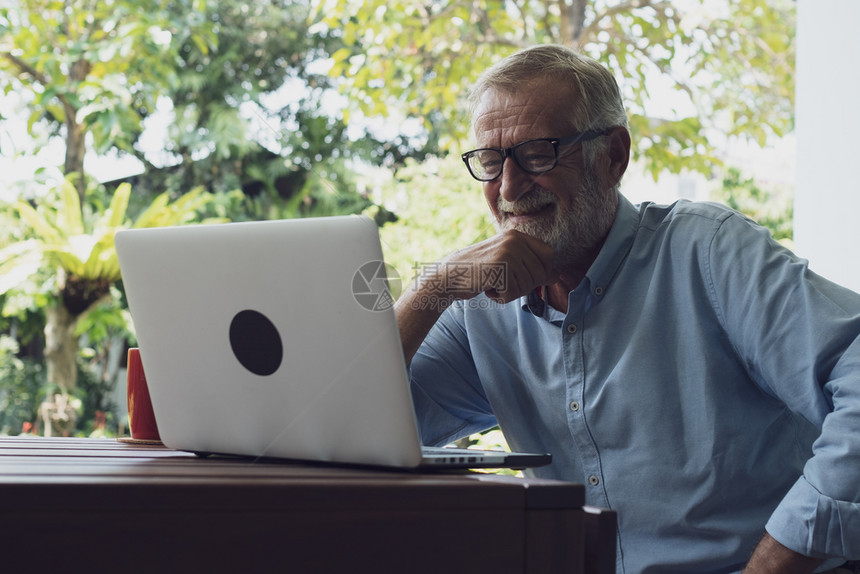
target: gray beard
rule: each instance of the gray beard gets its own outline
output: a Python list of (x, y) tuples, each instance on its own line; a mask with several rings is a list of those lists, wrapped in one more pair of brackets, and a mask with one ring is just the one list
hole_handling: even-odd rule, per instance
[[(554, 249), (554, 269), (559, 270), (582, 266), (590, 263), (613, 224), (617, 208), (617, 186), (603, 193), (599, 190), (592, 173), (587, 173), (569, 207), (563, 210), (556, 208), (555, 215), (552, 219), (515, 224), (496, 222), (497, 229), (514, 229), (543, 241)], [(515, 202), (509, 202), (499, 197), (496, 204), (500, 212), (526, 213), (551, 204), (556, 205), (558, 200), (554, 194), (542, 188), (536, 188)]]

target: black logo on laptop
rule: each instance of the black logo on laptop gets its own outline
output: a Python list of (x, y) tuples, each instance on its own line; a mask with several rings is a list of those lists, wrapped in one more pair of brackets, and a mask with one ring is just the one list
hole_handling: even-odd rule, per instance
[(236, 314), (231, 322), (229, 336), (232, 351), (242, 366), (257, 375), (266, 376), (270, 375), (277, 371), (281, 364), (283, 357), (283, 346), (281, 338), (275, 325), (263, 314), (254, 310), (243, 310)]
[(393, 267), (381, 261), (371, 261), (361, 266), (353, 276), (352, 291), (357, 302), (364, 308), (371, 311), (384, 311), (390, 309), (394, 304), (394, 295), (398, 294), (400, 287), (400, 280), (399, 275)]

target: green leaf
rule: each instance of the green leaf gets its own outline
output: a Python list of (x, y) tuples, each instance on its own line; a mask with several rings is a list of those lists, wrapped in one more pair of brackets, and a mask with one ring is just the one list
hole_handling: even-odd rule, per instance
[(23, 221), (43, 240), (49, 242), (58, 242), (60, 239), (60, 234), (55, 227), (48, 223), (46, 219), (41, 215), (27, 203), (22, 201), (15, 202), (15, 208)]
[(62, 208), (61, 219), (63, 227), (61, 231), (64, 235), (71, 236), (79, 235), (84, 233), (84, 228), (82, 219), (80, 199), (77, 191), (72, 183), (66, 178), (61, 185)]
[(112, 198), (107, 215), (109, 215), (107, 222), (107, 226), (113, 228), (119, 228), (124, 222), (131, 192), (131, 185), (127, 183), (122, 183), (117, 188)]
[(0, 295), (18, 287), (41, 269), (43, 258), (39, 242), (32, 240), (11, 243), (0, 251)]

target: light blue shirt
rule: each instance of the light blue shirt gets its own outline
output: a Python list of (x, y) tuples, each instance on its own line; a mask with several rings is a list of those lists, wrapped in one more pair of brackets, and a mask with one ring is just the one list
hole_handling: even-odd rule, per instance
[(551, 452), (553, 464), (529, 472), (535, 476), (585, 483), (588, 504), (615, 509), (619, 516), (618, 573), (718, 573), (740, 571), (766, 528), (779, 542), (805, 555), (837, 557), (821, 567), (832, 567), (847, 559), (860, 559), (860, 295), (822, 279), (754, 222), (722, 206), (682, 201), (670, 206), (633, 205), (622, 196), (617, 217), (602, 250), (580, 285), (570, 293), (567, 315), (544, 304), (535, 294), (503, 306), (483, 297), (458, 302), (443, 314), (410, 364), (413, 391), (424, 443), (438, 445), (499, 424), (513, 450)]

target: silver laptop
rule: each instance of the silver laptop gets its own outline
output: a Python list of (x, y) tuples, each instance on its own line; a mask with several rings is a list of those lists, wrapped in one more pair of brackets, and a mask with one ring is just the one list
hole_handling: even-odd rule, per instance
[(522, 468), (549, 464), (549, 454), (421, 448), (391, 296), (386, 278), (377, 227), (371, 219), (358, 216), (332, 217), (127, 230), (117, 233), (115, 241), (123, 279), (161, 439), (167, 447), (195, 452), (406, 468), (429, 466)]

